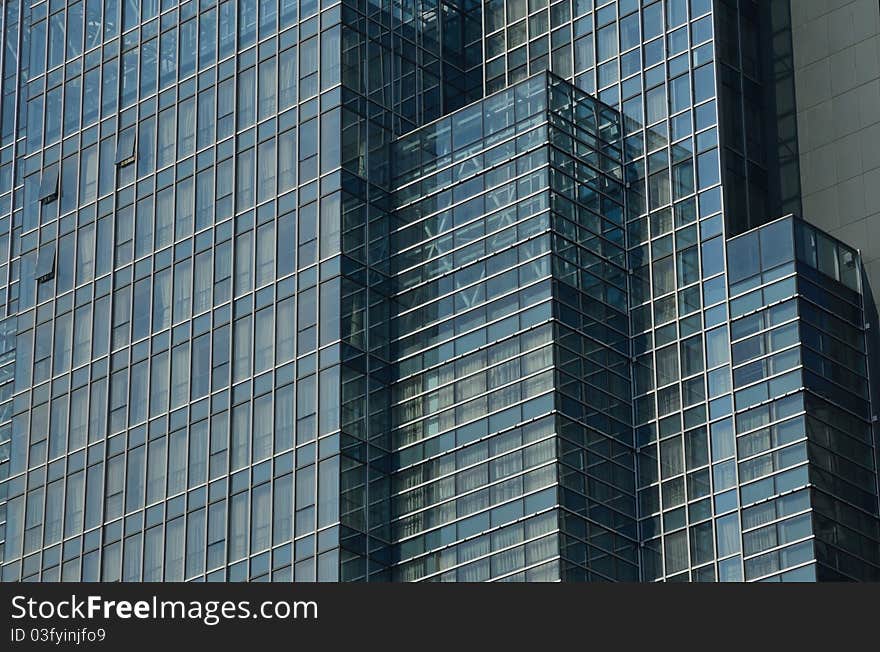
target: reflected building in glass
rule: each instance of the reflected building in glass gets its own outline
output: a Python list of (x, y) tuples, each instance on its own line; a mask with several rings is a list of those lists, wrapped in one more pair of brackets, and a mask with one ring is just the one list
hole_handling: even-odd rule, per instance
[(816, 184), (798, 150), (805, 17), (784, 0), (424, 0), (417, 2), (254, 0), (15, 0), (2, 6), (0, 149), (0, 567), (3, 581), (740, 581), (880, 580), (877, 316), (863, 254), (805, 222), (814, 219)]

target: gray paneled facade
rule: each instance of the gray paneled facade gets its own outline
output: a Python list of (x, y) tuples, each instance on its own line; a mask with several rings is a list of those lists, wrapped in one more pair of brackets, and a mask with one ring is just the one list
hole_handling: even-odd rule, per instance
[(880, 286), (880, 4), (874, 0), (802, 0), (791, 3), (792, 33), (804, 218), (835, 236), (860, 248), (872, 287)]
[[(14, 0), (3, 4), (0, 127), (0, 562), (3, 581), (770, 581), (878, 579), (878, 541), (876, 312), (860, 265), (877, 274), (878, 147), (869, 147), (880, 123), (876, 3), (852, 2), (818, 12), (821, 3), (741, 0), (240, 0)], [(786, 215), (801, 212), (839, 240)]]

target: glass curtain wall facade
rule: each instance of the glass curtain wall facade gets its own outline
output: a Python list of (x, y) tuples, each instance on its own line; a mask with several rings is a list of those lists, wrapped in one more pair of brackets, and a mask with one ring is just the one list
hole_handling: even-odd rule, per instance
[(323, 580), (380, 578), (388, 574), (388, 216), (391, 208), (388, 148), (392, 138), (479, 97), (480, 30), (467, 3), (327, 3), (290, 1), (28, 0), (3, 3), (2, 209), (4, 374), (0, 454), (4, 580)]
[[(878, 524), (876, 446), (872, 431), (871, 378), (876, 376), (876, 349), (867, 325), (877, 317), (867, 296), (860, 253), (800, 220), (788, 216), (728, 241), (731, 330), (735, 425), (723, 428), (729, 446), (731, 430), (736, 432), (735, 463), (713, 464), (713, 482), (727, 476), (726, 486), (739, 485), (745, 580), (769, 581), (880, 580), (880, 528)], [(730, 519), (729, 543), (735, 543), (735, 519)]]
[[(632, 374), (642, 579), (676, 581), (733, 581), (762, 578), (769, 580), (838, 576), (805, 558), (757, 569), (758, 561), (743, 565), (743, 500), (759, 500), (738, 489), (730, 325), (725, 239), (800, 207), (788, 2), (684, 0), (550, 3), (512, 0), (484, 3), (486, 91), (491, 91), (547, 67), (623, 113), (627, 198), (627, 236), (633, 369)], [(877, 479), (860, 515), (873, 533), (877, 525)], [(869, 564), (847, 576), (856, 579), (875, 577), (876, 568)], [(867, 428), (865, 443), (876, 451), (876, 426)], [(799, 562), (802, 570), (789, 574), (772, 574)], [(755, 252), (740, 249), (735, 256), (753, 258)], [(865, 414), (877, 414), (877, 398)]]
[(14, 0), (3, 5), (0, 110), (0, 558), (3, 581), (316, 581), (637, 580), (693, 581), (878, 579), (876, 312), (862, 277), (860, 253), (793, 218), (773, 220), (800, 207), (787, 0), (426, 0), (415, 2), (284, 0)]
[(543, 72), (397, 140), (394, 149), (396, 230), (392, 242), (395, 290), (393, 314), (392, 503), (395, 579), (481, 580), (639, 579), (631, 417), (623, 177), (620, 118), (616, 112), (558, 78)]

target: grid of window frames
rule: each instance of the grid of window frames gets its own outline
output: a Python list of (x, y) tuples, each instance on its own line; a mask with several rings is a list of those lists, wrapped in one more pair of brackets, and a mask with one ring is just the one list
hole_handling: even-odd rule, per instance
[(8, 502), (3, 579), (153, 580), (336, 579), (337, 573), (338, 433), (318, 432), (318, 298), (329, 278), (318, 274), (317, 262), (331, 253), (317, 250), (319, 204), (338, 195), (338, 183), (319, 181), (339, 165), (339, 102), (340, 6), (272, 0), (177, 2), (153, 0), (54, 1), (22, 4), (21, 124), (13, 216), (15, 269), (10, 268), (9, 310), (17, 315), (14, 415), (3, 479)]
[[(790, 112), (794, 104), (792, 79), (780, 71), (787, 70), (792, 56), (789, 2), (757, 2), (753, 0), (718, 0), (714, 9), (717, 26), (718, 93), (720, 110), (719, 122), (728, 235), (733, 236), (787, 213), (800, 213), (800, 178), (797, 157), (796, 121)], [(777, 151), (775, 141), (768, 149), (767, 142), (776, 139), (782, 153)]]
[[(717, 579), (711, 484), (708, 477), (710, 427), (720, 442), (733, 425), (724, 419), (732, 411), (727, 349), (723, 239), (716, 109), (712, 3), (706, 0), (616, 1), (511, 2), (484, 2), (487, 90), (546, 67), (623, 112), (629, 195), (627, 216), (628, 266), (634, 273), (631, 297), (634, 366), (633, 379), (638, 446), (643, 579)], [(685, 467), (685, 438), (691, 455)]]
[[(4, 507), (3, 580), (328, 579), (385, 576), (387, 564), (411, 578), (631, 578), (633, 541), (641, 537), (641, 579), (712, 580), (876, 577), (877, 501), (862, 299), (852, 250), (798, 224), (796, 258), (752, 276), (728, 278), (724, 237), (737, 206), (722, 208), (713, 18), (721, 29), (750, 22), (749, 3), (702, 0), (491, 0), (478, 4), (426, 2), (401, 12), (380, 4), (278, 0), (28, 0), (3, 4), (0, 145), (0, 304), (5, 312), (0, 357), (0, 499)], [(510, 429), (520, 455), (552, 455), (559, 507), (533, 499), (534, 519), (471, 540), (422, 520), (411, 539), (387, 524), (406, 505), (394, 480), (369, 463), (391, 452), (402, 467), (424, 457), (423, 492), (412, 499), (426, 506), (489, 463), (480, 442), (436, 461), (420, 440), (403, 445), (391, 439), (417, 421), (396, 422), (410, 395), (389, 391), (384, 367), (401, 354), (398, 376), (407, 380), (407, 330), (392, 348), (391, 335), (408, 319), (452, 316), (453, 329), (473, 336), (467, 310), (480, 302), (481, 280), (460, 297), (444, 290), (478, 248), (470, 222), (424, 244), (439, 300), (389, 315), (388, 293), (416, 297), (419, 290), (391, 290), (389, 271), (400, 265), (404, 284), (414, 263), (391, 257), (392, 204), (409, 209), (413, 191), (434, 192), (409, 176), (391, 200), (391, 161), (382, 151), (394, 138), (474, 97), (476, 43), (482, 38), (484, 90), (489, 93), (548, 69), (622, 111), (627, 202), (618, 224), (613, 188), (620, 144), (596, 129), (574, 152), (581, 120), (549, 111), (544, 162), (535, 148), (517, 159), (546, 173), (546, 207), (534, 198), (516, 204), (550, 225), (519, 245), (546, 247), (510, 267), (540, 273), (553, 330), (535, 323), (498, 362), (520, 364), (520, 397), (536, 355), (551, 355), (559, 414)], [(475, 369), (435, 367), (452, 354), (442, 343), (416, 364), (431, 368), (420, 391), (425, 415), (481, 380)], [(724, 76), (748, 103), (757, 80), (751, 46), (727, 39), (719, 56), (736, 70)], [(475, 170), (456, 187), (465, 213), (493, 169)], [(744, 142), (750, 190), (763, 188), (754, 143)], [(417, 175), (428, 180), (446, 153), (431, 142)], [(437, 411), (437, 422), (420, 419), (436, 446), (451, 444)], [(572, 179), (608, 201), (591, 212), (590, 200), (568, 191)], [(638, 452), (635, 486), (628, 487), (631, 424)], [(464, 148), (456, 165), (475, 165), (488, 153)], [(804, 534), (806, 497), (814, 506), (814, 538)], [(629, 368), (615, 356), (628, 346), (633, 359), (631, 401)], [(446, 19), (461, 39), (437, 39)], [(738, 141), (726, 129), (720, 140), (729, 151)], [(383, 545), (403, 538), (390, 557)], [(476, 348), (475, 365), (492, 350)]]
[[(866, 334), (858, 252), (789, 216), (728, 241), (733, 379), (735, 394), (738, 474), (742, 504), (744, 579), (765, 581), (844, 580), (876, 580), (879, 572), (877, 479), (871, 421)], [(815, 487), (810, 498), (808, 483)]]
[[(10, 244), (14, 241), (10, 236), (14, 197), (12, 192), (15, 185), (14, 176), (14, 162), (16, 150), (16, 140), (20, 130), (18, 122), (18, 106), (21, 96), (18, 83), (18, 77), (21, 66), (19, 60), (19, 48), (28, 31), (20, 29), (20, 3), (5, 3), (0, 10), (0, 317), (6, 318), (9, 314), (7, 303), (7, 288), (10, 272)], [(15, 320), (11, 319), (3, 326), (4, 336), (3, 356), (5, 361), (14, 346)], [(10, 438), (10, 428), (5, 425), (0, 427), (0, 460), (7, 458)], [(6, 344), (6, 335), (12, 337), (11, 346)]]
[(568, 581), (603, 580), (612, 579), (630, 581), (638, 578), (638, 562), (634, 450), (632, 444), (632, 398), (629, 344), (628, 293), (625, 241), (626, 194), (622, 164), (622, 126), (619, 114), (571, 85), (555, 81), (550, 96), (551, 200), (554, 252), (555, 358), (558, 369), (557, 417), (561, 515), (562, 579)]
[[(392, 327), (396, 375), (392, 404), (392, 447), (396, 461), (392, 478), (392, 537), (395, 541), (396, 578), (408, 580), (427, 578), (470, 580), (501, 579), (518, 573), (528, 579), (559, 577), (558, 519), (556, 515), (555, 432), (552, 408), (553, 370), (551, 308), (547, 124), (547, 77), (540, 76), (472, 105), (400, 139), (394, 149), (398, 230), (394, 234), (395, 306)], [(546, 514), (521, 521), (526, 515), (541, 511)]]
[[(73, 0), (5, 4), (3, 90), (22, 105), (3, 97), (2, 188), (15, 188), (14, 212), (5, 209), (0, 227), (13, 225), (9, 304), (16, 347), (24, 354), (15, 367), (16, 415), (0, 440), (8, 461), (0, 467), (9, 503), (4, 579), (333, 579), (366, 574), (360, 541), (340, 553), (340, 540), (351, 543), (366, 526), (363, 517), (372, 475), (357, 463), (365, 422), (382, 431), (382, 417), (365, 409), (371, 377), (346, 346), (382, 352), (382, 294), (362, 278), (383, 260), (380, 187), (388, 184), (387, 142), (478, 92), (479, 25), (463, 3), (425, 2), (393, 14), (383, 3), (273, 0)], [(458, 41), (438, 38), (444, 27), (461, 32)], [(15, 119), (19, 121), (16, 157), (11, 142)], [(63, 536), (55, 525), (60, 509), (66, 520)], [(43, 515), (52, 520), (52, 531), (42, 531)]]
[(538, 75), (400, 139), (395, 147), (399, 228), (394, 235), (397, 312), (392, 319), (397, 373), (392, 409), (394, 464), (392, 511), (397, 579), (520, 580), (563, 578), (637, 578), (629, 389), (623, 196), (619, 117), (558, 78)]
[[(388, 477), (390, 392), (389, 388), (390, 342), (390, 262), (391, 158), (388, 152), (394, 137), (479, 97), (479, 26), (463, 2), (428, 1), (392, 6), (384, 2), (349, 2), (342, 7), (341, 113), (336, 128), (341, 128), (341, 166), (339, 203), (323, 202), (320, 217), (319, 240), (322, 253), (338, 248), (342, 255), (322, 264), (322, 270), (340, 270), (339, 283), (321, 297), (321, 323), (334, 320), (334, 305), (339, 304), (340, 347), (332, 344), (322, 350), (321, 365), (340, 360), (338, 380), (330, 376), (320, 387), (326, 424), (337, 423), (340, 430), (340, 580), (387, 578), (390, 536), (390, 486)], [(331, 130), (324, 130), (320, 150), (324, 151), (337, 134)], [(339, 400), (338, 417), (327, 411)], [(441, 34), (456, 34), (461, 38), (447, 38)]]

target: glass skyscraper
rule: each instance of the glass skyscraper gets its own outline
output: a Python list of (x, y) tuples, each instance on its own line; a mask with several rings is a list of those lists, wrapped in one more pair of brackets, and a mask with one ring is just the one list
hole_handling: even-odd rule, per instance
[(797, 146), (804, 114), (797, 100), (813, 78), (803, 68), (802, 16), (785, 0), (454, 0), (387, 3), (376, 0), (13, 0), (3, 5), (0, 106), (0, 557), (3, 581), (748, 581), (880, 580), (878, 320), (861, 251), (811, 225), (819, 190)]

